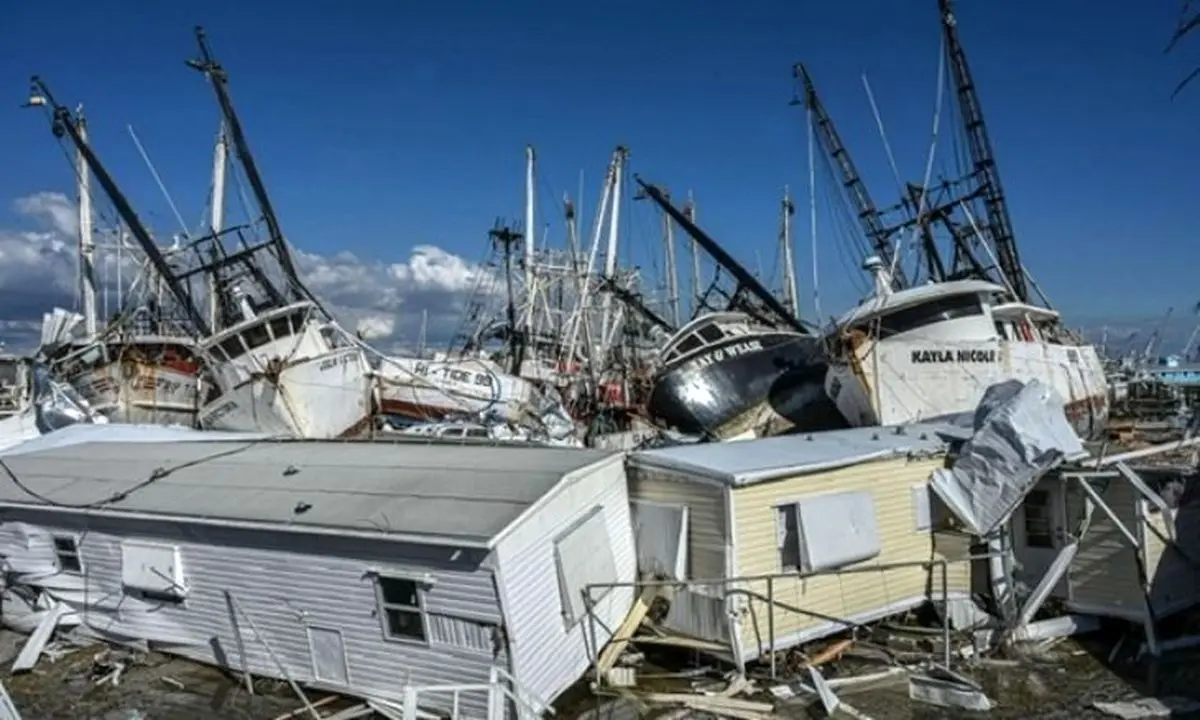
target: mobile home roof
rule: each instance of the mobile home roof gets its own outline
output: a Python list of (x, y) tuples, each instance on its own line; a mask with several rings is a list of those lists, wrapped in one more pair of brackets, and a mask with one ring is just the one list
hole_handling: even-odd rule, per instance
[(945, 451), (947, 444), (943, 433), (957, 434), (950, 427), (937, 424), (913, 424), (908, 426), (856, 428), (742, 441), (693, 444), (635, 452), (628, 461), (634, 467), (665, 470), (731, 485), (738, 486), (837, 468), (871, 460), (910, 455), (934, 455)]
[(0, 507), (30, 507), (65, 512), (169, 518), (183, 521), (385, 536), (417, 542), (484, 546), (568, 475), (613, 457), (613, 453), (571, 449), (437, 444), (270, 440), (254, 436), (232, 441), (227, 434), (210, 441), (203, 433), (139, 442), (113, 437), (111, 441), (53, 442), (0, 455)]

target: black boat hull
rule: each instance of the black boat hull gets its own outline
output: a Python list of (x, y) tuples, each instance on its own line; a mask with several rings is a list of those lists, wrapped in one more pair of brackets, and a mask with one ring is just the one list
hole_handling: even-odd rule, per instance
[(823, 389), (827, 367), (816, 338), (792, 333), (769, 333), (729, 340), (706, 349), (703, 353), (666, 368), (657, 376), (647, 404), (648, 414), (659, 424), (687, 434), (727, 438), (751, 430), (767, 429), (768, 435), (791, 431), (829, 429), (846, 425)]

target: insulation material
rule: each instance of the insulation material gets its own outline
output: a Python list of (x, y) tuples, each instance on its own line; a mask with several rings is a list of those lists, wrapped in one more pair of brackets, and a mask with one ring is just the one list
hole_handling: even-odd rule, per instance
[(1003, 524), (1042, 475), (1066, 459), (1086, 456), (1083, 446), (1067, 419), (1062, 400), (1051, 387), (1035, 379), (1024, 385), (1019, 381), (1011, 380), (989, 387), (975, 413), (973, 434), (964, 443), (952, 469), (935, 469), (931, 482), (938, 496), (972, 534), (984, 537)]

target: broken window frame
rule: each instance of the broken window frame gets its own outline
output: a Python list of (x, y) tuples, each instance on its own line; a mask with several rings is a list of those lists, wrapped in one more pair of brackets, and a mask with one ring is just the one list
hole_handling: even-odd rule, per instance
[[(776, 532), (776, 553), (779, 570), (784, 573), (801, 572), (807, 572), (803, 542), (803, 534), (800, 518), (800, 500), (775, 504)], [(794, 542), (789, 542), (789, 531), (794, 531)], [(789, 518), (792, 522), (794, 527), (789, 528), (788, 523)]]
[[(82, 574), (84, 565), (79, 546), (79, 538), (73, 535), (52, 535), (52, 546), (60, 573)], [(68, 547), (63, 547), (60, 543), (67, 543)]]
[[(425, 608), (424, 585), (419, 580), (401, 575), (378, 574), (374, 581), (378, 613), (383, 634), (385, 640), (393, 642), (428, 645), (430, 633), (427, 613)], [(389, 582), (412, 584), (416, 606), (403, 603), (388, 602), (383, 585)], [(389, 612), (402, 613), (419, 617), (420, 636), (417, 636), (397, 631), (392, 627)]]

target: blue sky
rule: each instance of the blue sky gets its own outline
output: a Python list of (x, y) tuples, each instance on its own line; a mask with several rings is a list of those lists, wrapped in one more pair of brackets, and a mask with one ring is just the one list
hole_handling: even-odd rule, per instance
[[(497, 216), (520, 216), (524, 144), (538, 147), (545, 221), (559, 223), (550, 203), (585, 177), (585, 208), (595, 204), (604, 165), (618, 142), (631, 148), (631, 169), (676, 190), (693, 189), (703, 226), (749, 264), (772, 264), (780, 188), (790, 183), (799, 200), (797, 240), (808, 285), (807, 166), (803, 115), (792, 106), (791, 64), (806, 61), (829, 110), (879, 203), (892, 201), (894, 184), (859, 76), (868, 73), (904, 179), (920, 179), (929, 142), (940, 40), (935, 0), (876, 0), (870, 3), (808, 3), (777, 0), (569, 3), (522, 0), (506, 3), (331, 2), (327, 1), (168, 3), (130, 0), (120, 3), (19, 3), (0, 25), (0, 73), (8, 100), (0, 103), (2, 228), (21, 223), (8, 202), (41, 190), (71, 191), (71, 174), (42, 117), (19, 109), (31, 73), (41, 74), (64, 104), (85, 103), (96, 148), (148, 220), (158, 228), (175, 224), (124, 129), (132, 123), (189, 221), (200, 220), (218, 111), (206, 83), (182, 62), (195, 53), (191, 27), (204, 23), (220, 60), (230, 72), (235, 100), (289, 238), (305, 250), (329, 254), (345, 249), (366, 260), (401, 261), (415, 244), (433, 244), (472, 259), (481, 258), (486, 230)], [(1082, 318), (1158, 316), (1170, 304), (1185, 313), (1195, 302), (1195, 200), (1200, 184), (1200, 86), (1171, 102), (1173, 85), (1200, 59), (1200, 35), (1169, 56), (1162, 53), (1179, 11), (1174, 1), (1050, 0), (1041, 3), (959, 2), (958, 15), (1011, 205), (1023, 259), (1062, 310)], [(823, 249), (822, 284), (826, 311), (854, 299), (844, 268)], [(643, 261), (655, 230), (644, 209), (629, 222)]]

